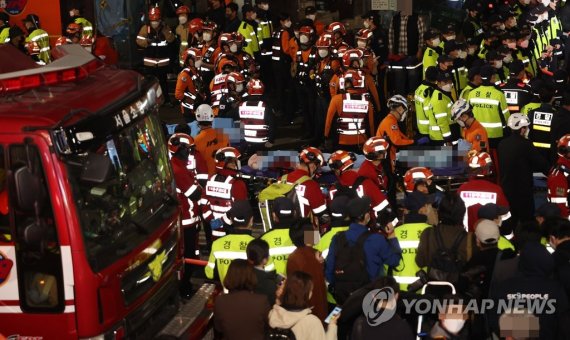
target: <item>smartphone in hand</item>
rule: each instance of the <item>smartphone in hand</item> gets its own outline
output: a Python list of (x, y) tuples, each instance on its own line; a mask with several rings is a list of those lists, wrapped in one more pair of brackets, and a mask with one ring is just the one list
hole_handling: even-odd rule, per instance
[(342, 310), (343, 309), (337, 306), (337, 307), (334, 308), (332, 312), (328, 315), (324, 321), (325, 323), (329, 324), (332, 318), (338, 316)]

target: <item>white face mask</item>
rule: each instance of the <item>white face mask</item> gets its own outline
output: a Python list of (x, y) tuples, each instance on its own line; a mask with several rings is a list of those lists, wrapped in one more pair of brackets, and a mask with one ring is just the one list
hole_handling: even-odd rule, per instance
[(450, 35), (448, 36), (444, 36), (444, 37), (447, 41), (454, 40), (456, 39), (456, 35)]
[(500, 25), (499, 25), (498, 29), (501, 30), (505, 30), (505, 24), (504, 23)]
[(154, 29), (158, 28), (160, 24), (160, 22), (158, 21), (151, 21), (150, 24), (150, 26)]
[(409, 111), (405, 110), (401, 115), (400, 120), (400, 122), (404, 122), (407, 116), (407, 112)]
[(512, 55), (508, 55), (504, 57), (503, 60), (504, 63), (510, 63), (514, 60), (513, 59)]
[(442, 323), (446, 330), (453, 334), (458, 334), (461, 330), (465, 324), (465, 320), (461, 319), (444, 319), (443, 318)]
[(328, 56), (329, 52), (328, 50), (324, 49), (320, 49), (319, 48), (318, 53), (321, 58), (324, 58)]
[(202, 64), (202, 60), (198, 60), (196, 61), (195, 62), (195, 66), (196, 68), (200, 68)]
[(451, 90), (453, 86), (453, 84), (449, 83), (450, 84), (446, 84), (441, 87), (442, 90), (446, 92), (451, 92)]
[(457, 119), (457, 122), (460, 127), (463, 128), (466, 126), (464, 121), (460, 120), (462, 119)]
[(497, 69), (499, 69), (503, 67), (503, 62), (504, 61), (500, 60), (498, 62), (497, 60), (494, 64), (494, 67)]
[(230, 52), (235, 53), (238, 51), (238, 47), (237, 44), (231, 44), (229, 48), (230, 50)]
[(291, 21), (288, 21), (284, 23), (284, 27), (289, 28), (290, 28), (292, 24)]
[(549, 6), (550, 2), (550, 0), (543, 0), (541, 1), (544, 6)]
[(467, 57), (467, 53), (466, 51), (462, 51), (460, 52), (458, 57), (461, 59), (465, 59)]
[(262, 4), (259, 6), (262, 10), (267, 11), (269, 9), (269, 5), (267, 4)]
[(432, 39), (432, 45), (436, 47), (441, 43), (441, 40), (438, 38), (434, 38), (436, 39)]
[(508, 48), (512, 50), (516, 49), (516, 42), (514, 43), (509, 43), (507, 44)]
[(365, 48), (367, 44), (366, 41), (360, 40), (358, 40), (357, 43), (357, 47), (361, 49), (364, 49)]
[(370, 26), (370, 24), (368, 20), (365, 20), (363, 23), (364, 28), (368, 29)]
[(236, 87), (236, 92), (238, 93), (242, 93), (244, 89), (244, 85), (242, 84), (237, 84)]
[(529, 40), (525, 40), (521, 42), (520, 45), (521, 48), (526, 48), (524, 49), (528, 48), (529, 44)]
[(297, 31), (295, 31), (294, 34), (297, 39), (300, 39), (300, 33)]
[(180, 15), (178, 19), (179, 19), (179, 23), (182, 25), (186, 24), (187, 22), (187, 17), (184, 15)]
[(207, 42), (211, 41), (212, 37), (212, 35), (213, 34), (209, 33), (204, 32), (203, 35), (203, 40)]
[(299, 39), (301, 44), (307, 44), (309, 42), (309, 38), (305, 35), (301, 35)]
[(74, 17), (75, 15), (75, 13), (72, 9), (69, 13), (70, 18), (71, 17)]
[(314, 21), (316, 19), (316, 15), (312, 14), (308, 15), (307, 14), (306, 18)]

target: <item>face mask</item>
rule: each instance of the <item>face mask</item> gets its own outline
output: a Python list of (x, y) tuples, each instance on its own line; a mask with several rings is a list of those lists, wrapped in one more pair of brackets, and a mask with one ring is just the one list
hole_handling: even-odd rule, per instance
[(461, 59), (465, 59), (467, 57), (467, 53), (466, 51), (462, 51), (460, 52), (458, 57)]
[(314, 21), (316, 17), (316, 15), (312, 14), (313, 15), (308, 15), (306, 16), (308, 20), (309, 19)]
[(243, 92), (244, 88), (243, 84), (237, 84), (236, 87), (236, 92), (240, 93)]
[(507, 55), (507, 56), (503, 58), (503, 62), (506, 63), (510, 63), (514, 60), (513, 59), (512, 55)]
[(452, 84), (445, 84), (447, 85), (443, 85), (441, 89), (446, 92), (451, 92), (452, 86)]
[(69, 16), (72, 17), (76, 16), (75, 15), (74, 11), (73, 10), (69, 12)]
[(370, 27), (370, 23), (368, 21), (364, 21), (363, 24), (364, 28), (368, 29)]
[(465, 128), (466, 124), (465, 126), (465, 122), (460, 119), (457, 120), (458, 125), (462, 128)]
[(238, 46), (235, 44), (231, 44), (229, 48), (230, 50), (230, 52), (235, 53), (238, 51)]
[(212, 36), (212, 34), (210, 33), (203, 33), (203, 39), (204, 41), (209, 42), (211, 40)]
[(320, 49), (319, 48), (318, 53), (321, 58), (324, 58), (328, 56), (329, 52), (328, 50), (324, 49)]
[(295, 31), (294, 34), (297, 39), (300, 39), (300, 33), (297, 31)]
[(154, 29), (158, 28), (160, 24), (160, 22), (158, 21), (151, 21), (150, 24), (150, 26)]
[(512, 27), (516, 27), (518, 24), (517, 20), (515, 18), (512, 22), (511, 28)]
[(444, 35), (444, 37), (447, 41), (454, 40), (456, 39), (456, 35), (452, 35), (445, 37)]
[(438, 38), (432, 40), (432, 45), (434, 46), (438, 46), (441, 42), (442, 41)]
[(498, 69), (502, 68), (503, 64), (503, 62), (501, 59), (500, 61), (496, 61), (494, 64), (494, 66), (497, 70)]
[(406, 110), (404, 111), (403, 111), (400, 118), (400, 122), (404, 122), (406, 118), (407, 114), (408, 111)]
[(505, 24), (502, 24), (498, 26), (498, 29), (501, 30), (505, 30)]
[(516, 49), (516, 43), (509, 43), (508, 42), (507, 47), (512, 50)]
[(292, 24), (291, 21), (288, 21), (284, 23), (284, 27), (289, 28), (290, 28)]
[(526, 130), (525, 131), (523, 135), (525, 139), (528, 139), (529, 134), (530, 130), (528, 127), (524, 129)]
[(520, 45), (521, 48), (526, 48), (524, 49), (528, 48), (529, 44), (529, 40), (525, 40), (521, 42)]
[(469, 47), (468, 50), (468, 54), (470, 55), (474, 55), (476, 51), (476, 48), (474, 47)]
[(550, 0), (542, 0), (542, 4), (545, 6), (549, 6), (550, 2)]
[(198, 60), (196, 61), (195, 62), (195, 66), (196, 68), (200, 68), (202, 64), (202, 60)]
[(269, 9), (269, 5), (267, 4), (262, 4), (259, 6), (262, 10), (267, 11)]
[(357, 47), (363, 49), (365, 48), (367, 44), (366, 45), (366, 41), (358, 40), (357, 43)]
[(444, 319), (443, 318), (442, 323), (446, 330), (447, 330), (451, 333), (456, 334), (460, 332), (464, 325), (465, 324), (465, 320), (461, 319)]
[(302, 36), (301, 35), (299, 39), (301, 44), (307, 44), (309, 42), (309, 38), (305, 35)]
[(186, 24), (187, 20), (187, 17), (185, 16), (179, 16), (179, 23), (182, 25)]

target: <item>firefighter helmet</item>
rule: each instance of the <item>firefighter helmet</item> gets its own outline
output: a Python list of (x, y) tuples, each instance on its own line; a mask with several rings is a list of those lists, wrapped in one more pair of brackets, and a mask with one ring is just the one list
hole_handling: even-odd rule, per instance
[(200, 18), (195, 18), (191, 20), (189, 24), (189, 31), (191, 34), (195, 34), (196, 32), (201, 31), (204, 24), (204, 21)]
[(570, 134), (565, 135), (559, 139), (557, 146), (557, 151), (559, 156), (567, 158), (570, 158)]
[(192, 147), (195, 145), (194, 140), (192, 137), (186, 134), (182, 133), (175, 133), (169, 138), (168, 142), (168, 146), (169, 152), (173, 154), (177, 152), (182, 144), (184, 144), (188, 146), (188, 147)]
[(177, 16), (185, 14), (185, 15), (189, 15), (191, 13), (190, 8), (184, 5), (181, 6), (176, 9), (176, 14)]
[(74, 35), (82, 32), (82, 27), (81, 25), (74, 22), (70, 23), (69, 23), (66, 29), (66, 32), (71, 35)]
[(40, 29), (41, 28), (39, 16), (35, 14), (28, 14), (23, 21), (24, 22), (29, 22), (33, 24), (36, 29)]
[(373, 33), (371, 30), (364, 28), (362, 29), (361, 29), (357, 32), (356, 37), (357, 40), (368, 40), (372, 38), (373, 37)]
[(353, 167), (356, 160), (356, 156), (353, 152), (349, 152), (341, 150), (338, 150), (332, 153), (328, 161), (328, 164), (331, 169), (336, 170), (343, 172)]
[(352, 89), (358, 91), (363, 91), (365, 87), (364, 80), (364, 75), (358, 70), (349, 70), (345, 72), (340, 80), (340, 88), (342, 89), (346, 89), (346, 83), (349, 82), (352, 84)]
[(235, 85), (242, 84), (245, 82), (245, 78), (244, 77), (241, 73), (237, 72), (233, 72), (229, 73), (226, 79), (226, 86), (227, 88), (229, 84), (233, 84)]
[(230, 33), (222, 33), (218, 38), (218, 46), (221, 47), (224, 45), (229, 45), (231, 41), (232, 42), (234, 38), (232, 34)]
[(317, 39), (317, 40), (315, 44), (317, 48), (330, 48), (332, 45), (332, 40), (324, 34)]
[(480, 153), (475, 153), (471, 155), (468, 159), (468, 165), (472, 171), (477, 173), (479, 175), (483, 176), (490, 175), (492, 171), (492, 158), (488, 153), (484, 152), (478, 152)]
[(311, 26), (305, 25), (306, 26), (302, 26), (299, 30), (299, 34), (302, 35), (308, 35), (310, 38), (314, 33), (315, 32), (314, 30)]
[(528, 117), (519, 113), (515, 113), (511, 115), (510, 114), (507, 125), (513, 130), (519, 130), (524, 127), (528, 127), (530, 125), (530, 121)]
[(408, 108), (408, 103), (406, 99), (401, 95), (394, 95), (388, 100), (387, 105), (389, 109), (395, 109), (400, 106), (404, 106), (403, 107), (407, 112)]
[(327, 30), (333, 34), (338, 32), (343, 36), (345, 36), (347, 32), (344, 24), (340, 22), (332, 22), (332, 23), (328, 25)]
[(148, 16), (150, 21), (160, 21), (161, 19), (161, 12), (159, 8), (157, 7), (153, 7), (149, 9)]
[(317, 163), (318, 166), (324, 166), (325, 164), (324, 156), (320, 150), (314, 147), (307, 147), (302, 150), (299, 154), (299, 161), (304, 164), (313, 163)]
[(248, 95), (252, 96), (253, 95), (263, 95), (264, 93), (265, 87), (261, 80), (257, 79), (251, 79), (247, 84), (247, 91)]
[(187, 63), (189, 59), (196, 61), (202, 59), (202, 53), (200, 49), (192, 47), (185, 50), (183, 53), (182, 59), (183, 59), (185, 63)]
[(455, 122), (456, 121), (460, 118), (462, 114), (465, 114), (471, 111), (472, 111), (472, 106), (465, 99), (461, 98), (459, 98), (453, 105), (451, 109), (452, 118)]
[(213, 111), (210, 105), (206, 104), (202, 104), (196, 109), (195, 113), (196, 119), (199, 122), (211, 122), (214, 120), (214, 116)]
[(404, 178), (404, 183), (406, 192), (413, 192), (416, 188), (417, 184), (424, 182), (427, 183), (427, 181), (433, 178), (433, 174), (429, 168), (423, 167), (415, 167), (410, 169), (405, 173)]
[(232, 35), (232, 41), (236, 42), (240, 47), (240, 50), (243, 43), (245, 40), (244, 36), (241, 33), (237, 32), (233, 32)]
[(217, 169), (225, 169), (228, 163), (235, 161), (238, 169), (240, 169), (241, 165), (239, 161), (241, 154), (236, 148), (232, 147), (223, 147), (225, 148), (218, 149), (215, 154), (215, 165)]
[(227, 72), (227, 73), (232, 72), (238, 69), (238, 66), (236, 58), (233, 55), (229, 54), (224, 54), (219, 60), (217, 64), (216, 70), (216, 74)]
[(363, 53), (361, 50), (355, 49), (348, 49), (342, 56), (342, 60), (343, 66), (347, 68), (351, 67), (353, 61), (358, 61), (359, 63), (359, 67), (360, 69), (363, 65)]
[(216, 31), (218, 27), (216, 23), (212, 21), (203, 21), (203, 23), (201, 29), (204, 30)]
[(385, 159), (389, 144), (386, 140), (380, 137), (375, 136), (368, 139), (364, 144), (363, 149), (363, 153), (367, 159), (372, 160), (376, 160)]

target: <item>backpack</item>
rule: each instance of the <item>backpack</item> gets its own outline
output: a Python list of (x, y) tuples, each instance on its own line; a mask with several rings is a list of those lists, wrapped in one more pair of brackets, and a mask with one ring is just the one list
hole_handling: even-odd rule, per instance
[(370, 282), (366, 266), (366, 262), (364, 248), (364, 243), (370, 234), (368, 231), (359, 236), (355, 244), (350, 245), (345, 232), (338, 233), (335, 237), (335, 252), (334, 256), (335, 260), (334, 273), (335, 280), (332, 293), (338, 305), (342, 305), (354, 291), (355, 291)]
[(336, 181), (335, 185), (336, 191), (334, 195), (334, 198), (342, 196), (345, 196), (351, 199), (359, 197), (358, 193), (357, 192), (357, 188), (368, 178), (364, 176), (359, 176), (355, 181), (352, 186), (345, 186)]
[(285, 197), (291, 200), (295, 209), (297, 216), (301, 216), (300, 206), (298, 196), (296, 192), (296, 187), (301, 184), (311, 179), (309, 176), (302, 176), (292, 184), (287, 183), (287, 175), (284, 175), (279, 182), (273, 183), (261, 191), (258, 196), (259, 208), (261, 214), (264, 230), (265, 231), (272, 229), (272, 219), (271, 214), (273, 211), (273, 200), (279, 197)]
[(449, 249), (444, 246), (442, 236), (438, 228), (434, 227), (433, 231), (435, 234), (437, 250), (432, 259), (428, 272), (429, 279), (435, 281), (445, 281), (453, 283), (456, 283), (463, 268), (464, 262), (458, 258), (458, 247), (466, 236), (466, 233), (462, 233), (456, 237), (455, 241)]
[(296, 338), (291, 328), (286, 329), (282, 328), (269, 328), (266, 338), (268, 340), (296, 340)]

